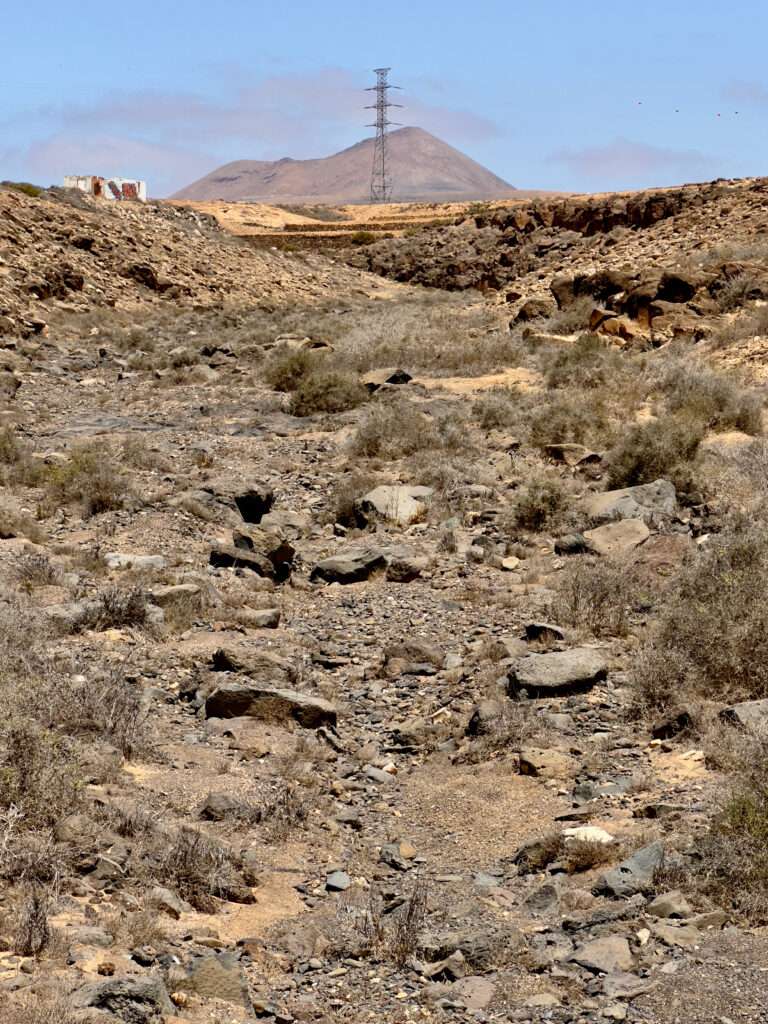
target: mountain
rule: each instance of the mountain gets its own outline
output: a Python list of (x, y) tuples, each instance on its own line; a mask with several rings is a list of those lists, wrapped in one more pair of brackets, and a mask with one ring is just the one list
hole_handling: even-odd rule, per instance
[[(368, 201), (375, 140), (369, 138), (329, 157), (305, 160), (283, 159), (273, 162), (243, 160), (226, 164), (176, 193), (174, 199), (203, 200), (221, 199), (229, 201), (246, 200), (273, 203), (299, 203), (316, 202), (339, 203)], [(393, 187), (392, 201), (459, 201), (503, 198), (515, 195), (516, 189), (464, 154), (422, 129), (407, 126), (389, 134), (389, 164)]]

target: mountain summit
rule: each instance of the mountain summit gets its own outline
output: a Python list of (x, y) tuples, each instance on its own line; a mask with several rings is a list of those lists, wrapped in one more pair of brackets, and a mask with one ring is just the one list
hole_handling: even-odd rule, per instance
[[(179, 191), (173, 198), (193, 200), (246, 200), (271, 203), (299, 203), (316, 202), (341, 203), (367, 201), (369, 196), (374, 140), (369, 138), (329, 157), (305, 160), (282, 159), (272, 162), (243, 160), (226, 164)], [(513, 195), (516, 189), (464, 154), (422, 129), (407, 127), (389, 133), (389, 163), (393, 186), (393, 201), (460, 201), (502, 198)]]

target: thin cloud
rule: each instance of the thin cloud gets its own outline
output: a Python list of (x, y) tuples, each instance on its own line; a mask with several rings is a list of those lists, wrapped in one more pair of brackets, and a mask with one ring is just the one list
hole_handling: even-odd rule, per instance
[(636, 142), (619, 138), (609, 144), (580, 148), (564, 148), (552, 154), (552, 160), (563, 164), (575, 174), (587, 179), (618, 181), (648, 180), (655, 175), (696, 176), (706, 176), (716, 173), (714, 158), (696, 150), (682, 150)]
[(167, 194), (207, 172), (215, 162), (212, 156), (187, 150), (177, 146), (156, 144), (116, 136), (98, 135), (73, 137), (67, 134), (61, 134), (21, 147), (0, 149), (0, 162), (4, 167), (17, 168), (16, 176), (43, 184), (60, 183), (66, 174), (119, 174), (123, 176), (140, 178), (148, 181), (151, 195), (156, 196)]
[(730, 83), (723, 91), (723, 97), (743, 105), (755, 106), (763, 108), (768, 107), (768, 87), (757, 81), (740, 80)]

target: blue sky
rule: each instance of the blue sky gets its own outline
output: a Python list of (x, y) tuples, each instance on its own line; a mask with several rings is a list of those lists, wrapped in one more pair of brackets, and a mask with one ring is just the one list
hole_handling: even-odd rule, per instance
[(768, 174), (768, 68), (764, 54), (768, 25), (768, 5), (757, 0), (645, 0), (641, 2), (497, 0), (326, 1), (192, 0), (109, 5), (102, 0), (37, 0), (0, 10), (4, 57), (0, 66), (0, 177), (52, 183), (66, 173), (124, 174), (147, 178), (151, 195), (164, 196), (228, 160), (325, 156), (367, 136), (364, 87), (372, 82), (371, 68), (392, 65), (392, 81), (403, 86), (401, 121), (429, 129), (519, 187), (592, 191)]

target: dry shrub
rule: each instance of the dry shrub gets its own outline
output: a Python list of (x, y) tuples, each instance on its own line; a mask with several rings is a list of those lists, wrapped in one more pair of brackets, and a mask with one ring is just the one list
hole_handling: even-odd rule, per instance
[(415, 953), (419, 946), (428, 908), (428, 889), (425, 881), (417, 878), (410, 894), (403, 908), (397, 913), (388, 944), (388, 951), (393, 962), (399, 968), (403, 968)]
[(548, 320), (544, 328), (547, 332), (555, 334), (571, 334), (588, 329), (591, 314), (597, 305), (596, 300), (590, 296), (582, 296), (577, 298), (566, 307), (556, 312)]
[(50, 906), (49, 897), (38, 887), (33, 887), (26, 896), (20, 910), (14, 936), (14, 947), (17, 955), (38, 957), (48, 946), (52, 938), (52, 934), (48, 918)]
[(222, 898), (236, 879), (234, 859), (226, 847), (193, 828), (184, 827), (179, 831), (171, 845), (167, 848), (158, 865), (156, 875), (159, 882), (174, 889), (180, 897), (202, 912), (214, 912), (217, 908), (217, 899)]
[(765, 579), (768, 572), (768, 539), (763, 525), (737, 524), (734, 529), (712, 540), (696, 559), (683, 569), (637, 659), (632, 674), (639, 698), (647, 705), (661, 707), (693, 697), (721, 701), (763, 698), (768, 696), (768, 604), (765, 600)]
[[(119, 665), (108, 665), (86, 676), (67, 674), (51, 680), (45, 691), (50, 726), (60, 728), (73, 735), (96, 735), (115, 745), (126, 758), (140, 752), (146, 752), (152, 745), (153, 733), (150, 708), (143, 695), (141, 688), (129, 680), (124, 667)], [(41, 707), (39, 714), (45, 721), (45, 709)]]
[(496, 755), (519, 751), (523, 744), (536, 734), (538, 723), (529, 703), (512, 701), (502, 697), (498, 703), (498, 713), (489, 718), (483, 720), (482, 728), (474, 744), (469, 758), (470, 762), (481, 763)]
[(697, 840), (691, 861), (692, 872), (687, 881), (692, 881), (700, 892), (720, 906), (734, 909), (756, 925), (768, 924), (768, 733), (762, 731), (734, 732), (723, 741), (728, 748), (724, 758), (731, 773), (731, 778), (720, 805), (711, 821), (708, 833)]
[(361, 497), (377, 486), (378, 481), (374, 475), (356, 469), (334, 479), (329, 496), (329, 511), (328, 520), (342, 525), (348, 528), (362, 528), (367, 520), (360, 515), (359, 504)]
[(97, 630), (135, 626), (144, 626), (147, 621), (147, 602), (146, 595), (140, 587), (131, 587), (124, 589), (116, 586), (106, 589), (97, 596), (97, 607), (86, 615), (82, 627)]
[(636, 574), (628, 564), (607, 558), (580, 557), (570, 562), (559, 577), (557, 594), (551, 605), (551, 617), (559, 623), (583, 629), (595, 636), (625, 636), (628, 631), (632, 606), (637, 601), (640, 582)]
[(687, 485), (686, 465), (694, 460), (705, 432), (702, 421), (672, 416), (630, 428), (610, 451), (608, 486), (618, 488), (646, 483), (665, 477), (681, 476)]
[(166, 935), (156, 910), (150, 908), (131, 911), (120, 911), (107, 915), (100, 921), (100, 925), (113, 937), (114, 945), (124, 948), (133, 949), (145, 946), (157, 946), (165, 940)]
[(547, 528), (552, 529), (557, 526), (567, 508), (568, 491), (564, 482), (556, 473), (541, 470), (523, 483), (516, 493), (511, 508), (503, 514), (500, 524), (501, 530), (514, 535), (518, 531), (539, 532)]
[(757, 392), (743, 387), (736, 380), (686, 360), (677, 360), (665, 368), (658, 385), (664, 397), (667, 412), (702, 424), (709, 429), (718, 430), (736, 429), (749, 434), (758, 435), (762, 433), (762, 418), (763, 400)]
[(10, 426), (0, 429), (0, 482), (7, 487), (16, 484), (28, 486), (36, 486), (44, 476), (45, 468), (41, 460), (33, 458), (29, 445)]
[(366, 412), (352, 440), (351, 450), (356, 456), (375, 457), (391, 460), (407, 457), (425, 449), (458, 450), (466, 446), (466, 429), (463, 419), (458, 413), (454, 416), (446, 415), (430, 419), (419, 411), (417, 407), (406, 399), (397, 399), (391, 402), (378, 402)]
[(617, 844), (586, 840), (569, 839), (564, 843), (563, 862), (568, 873), (573, 874), (587, 871), (613, 863), (619, 857), (619, 848)]
[(61, 571), (53, 564), (45, 553), (37, 552), (28, 552), (15, 555), (10, 565), (10, 575), (21, 588), (29, 590), (37, 587), (57, 585), (61, 578)]
[(506, 429), (513, 427), (519, 420), (520, 414), (520, 395), (515, 389), (502, 387), (488, 390), (473, 401), (472, 408), (472, 415), (483, 430)]
[(537, 401), (531, 410), (528, 421), (528, 434), (531, 445), (541, 448), (552, 443), (575, 443), (587, 445), (598, 445), (610, 438), (611, 428), (607, 410), (601, 396), (588, 392), (563, 390), (542, 401)]
[(291, 414), (302, 417), (320, 413), (338, 413), (350, 410), (366, 402), (368, 398), (368, 392), (354, 376), (336, 371), (327, 370), (312, 373), (305, 376), (300, 380), (291, 397), (288, 408)]
[[(409, 895), (396, 910), (387, 911), (380, 893), (374, 889), (370, 891), (367, 905), (362, 912), (356, 914), (359, 937), (362, 943), (361, 954), (391, 961), (397, 967), (402, 969), (419, 948), (428, 912), (428, 886), (422, 878), (416, 878)], [(349, 910), (356, 911), (352, 905)]]
[[(584, 334), (573, 344), (559, 348), (546, 372), (546, 383), (549, 388), (560, 389), (574, 388), (591, 390), (606, 387), (616, 387), (617, 381), (625, 373), (628, 362), (600, 336), (593, 334)], [(568, 315), (575, 309), (571, 305), (564, 313)]]
[(314, 354), (308, 349), (277, 349), (267, 360), (262, 369), (262, 374), (266, 383), (276, 391), (285, 392), (292, 392), (296, 390), (304, 378), (317, 369), (318, 359), (324, 359), (323, 355)]
[(82, 1024), (82, 1018), (75, 1015), (67, 1006), (62, 993), (50, 999), (37, 996), (26, 996), (23, 1002), (19, 1003), (12, 1001), (7, 997), (0, 997), (0, 1018), (4, 1024)]
[(739, 310), (752, 300), (762, 295), (761, 279), (755, 271), (746, 268), (729, 278), (717, 291), (715, 296), (720, 312), (729, 312)]
[[(81, 783), (78, 757), (72, 743), (66, 739), (40, 727), (38, 723), (28, 720), (10, 721), (6, 719), (0, 732), (0, 807), (5, 811), (15, 808), (20, 814), (19, 827), (24, 830), (50, 828), (79, 805), (81, 794)], [(16, 709), (6, 707), (6, 715)], [(23, 696), (18, 703), (23, 704)]]
[(89, 517), (103, 512), (122, 508), (128, 493), (128, 481), (109, 450), (100, 444), (92, 443), (75, 449), (64, 464), (49, 466), (46, 484), (49, 503), (81, 503), (85, 515)]

